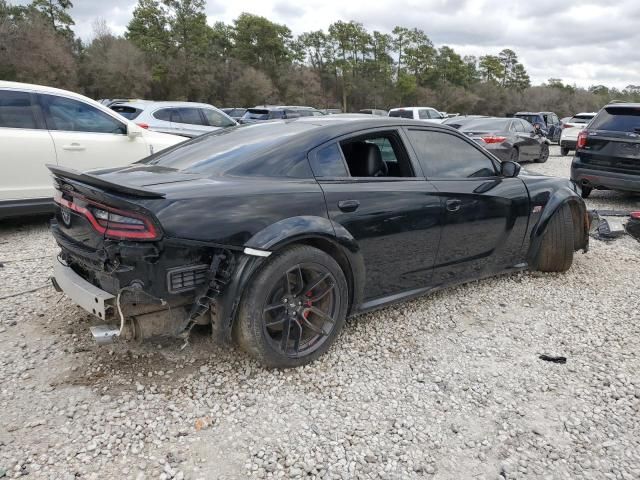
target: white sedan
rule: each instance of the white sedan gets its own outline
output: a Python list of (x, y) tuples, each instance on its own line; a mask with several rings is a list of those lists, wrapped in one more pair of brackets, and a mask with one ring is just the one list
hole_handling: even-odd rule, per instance
[(591, 112), (587, 113), (580, 113), (575, 115), (562, 124), (562, 129), (560, 141), (561, 153), (564, 156), (568, 155), (570, 151), (575, 150), (576, 147), (578, 134), (582, 131), (595, 116), (598, 113)]
[(147, 131), (95, 101), (75, 93), (50, 87), (20, 83), (0, 81), (0, 218), (52, 211), (53, 183), (45, 164), (55, 164), (83, 171), (92, 169), (127, 165), (177, 143), (184, 141), (183, 137)]

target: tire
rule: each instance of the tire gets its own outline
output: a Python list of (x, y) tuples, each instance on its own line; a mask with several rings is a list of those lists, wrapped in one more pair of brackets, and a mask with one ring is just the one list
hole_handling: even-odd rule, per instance
[(291, 247), (272, 255), (252, 280), (241, 301), (234, 333), (239, 346), (268, 368), (292, 368), (310, 363), (326, 352), (343, 327), (348, 309), (349, 293), (346, 279), (342, 269), (334, 259), (319, 249), (303, 245)]
[(540, 157), (534, 161), (537, 163), (544, 163), (548, 160), (549, 154), (549, 145), (545, 143), (541, 146), (541, 150)]
[(584, 198), (588, 198), (590, 195), (593, 189), (592, 187), (582, 186), (581, 189), (581, 197)]
[(567, 156), (569, 154), (570, 150), (570, 149), (565, 147), (561, 147), (561, 155), (563, 156)]
[(509, 160), (510, 161), (518, 163), (519, 161), (519, 152), (518, 148), (514, 147), (511, 151), (510, 153)]
[(541, 244), (536, 256), (535, 263), (536, 270), (547, 272), (564, 272), (568, 270), (572, 264), (574, 249), (574, 228), (571, 208), (565, 204), (556, 211), (550, 220), (544, 233)]

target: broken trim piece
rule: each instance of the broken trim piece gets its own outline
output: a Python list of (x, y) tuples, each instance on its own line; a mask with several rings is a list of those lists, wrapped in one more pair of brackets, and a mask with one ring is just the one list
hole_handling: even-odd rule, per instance
[(272, 252), (263, 250), (256, 249), (248, 247), (244, 247), (244, 253), (248, 255), (256, 256), (261, 257), (268, 257), (270, 256)]

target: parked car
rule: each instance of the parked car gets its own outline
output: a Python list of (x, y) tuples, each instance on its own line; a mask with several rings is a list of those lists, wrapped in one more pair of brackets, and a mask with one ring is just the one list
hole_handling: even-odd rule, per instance
[(541, 129), (544, 134), (552, 143), (556, 143), (560, 141), (561, 131), (560, 121), (557, 115), (552, 112), (516, 112), (513, 117), (524, 119), (535, 126), (536, 124), (540, 125)]
[(458, 129), (467, 124), (480, 118), (488, 118), (487, 116), (481, 115), (465, 115), (461, 116), (449, 117), (442, 121), (442, 124), (447, 125), (453, 128)]
[(514, 162), (533, 161), (540, 163), (546, 162), (549, 156), (549, 141), (529, 123), (519, 118), (506, 118), (490, 117), (477, 119), (462, 126), (459, 130), (480, 144), (503, 161), (509, 160)]
[(288, 119), (309, 116), (321, 116), (326, 115), (315, 108), (302, 106), (255, 106), (257, 107), (247, 109), (247, 111), (240, 121), (240, 123), (254, 123), (277, 119)]
[(142, 127), (152, 131), (178, 135), (191, 138), (220, 129), (238, 125), (238, 123), (222, 111), (211, 105), (203, 103), (188, 102), (154, 101), (139, 100), (133, 101), (112, 103), (109, 108)]
[(418, 121), (358, 115), (265, 122), (202, 136), (125, 168), (83, 174), (53, 165), (59, 208), (51, 230), (62, 251), (55, 262), (55, 283), (74, 301), (100, 320), (114, 321), (117, 327), (94, 328), (94, 334), (101, 340), (119, 335), (143, 338), (160, 334), (186, 337), (194, 324), (212, 324), (215, 339), (235, 341), (266, 366), (293, 367), (309, 363), (329, 348), (348, 317), (456, 284), (496, 274), (521, 270), (564, 271), (571, 266), (574, 250), (588, 248), (587, 213), (576, 186), (568, 179), (521, 173), (518, 163), (501, 162), (464, 135), (448, 127)]
[(0, 218), (30, 214), (45, 213), (53, 210), (51, 178), (45, 164), (55, 164), (81, 170), (102, 167), (116, 167), (126, 165), (184, 140), (183, 137), (172, 136), (146, 131), (97, 102), (72, 92), (38, 85), (0, 81), (0, 160), (2, 171), (0, 175)]
[(363, 109), (359, 110), (359, 113), (366, 114), (370, 114), (380, 116), (384, 116), (382, 117), (388, 116), (388, 112), (386, 110), (376, 109)]
[(428, 107), (404, 107), (402, 108), (394, 108), (388, 111), (388, 116), (390, 117), (423, 120), (435, 123), (441, 123), (446, 117), (434, 108)]
[(247, 110), (246, 108), (239, 108), (235, 107), (237, 108), (221, 108), (220, 110), (233, 119), (233, 120), (238, 121), (243, 117)]
[(587, 198), (594, 189), (609, 189), (632, 192), (640, 192), (640, 103), (616, 103), (605, 106), (578, 135), (575, 155), (571, 167), (571, 179), (582, 186), (582, 197)]
[(591, 113), (580, 113), (570, 118), (562, 123), (562, 130), (560, 142), (561, 151), (561, 155), (565, 156), (569, 154), (570, 151), (575, 150), (578, 135), (595, 116), (597, 112)]

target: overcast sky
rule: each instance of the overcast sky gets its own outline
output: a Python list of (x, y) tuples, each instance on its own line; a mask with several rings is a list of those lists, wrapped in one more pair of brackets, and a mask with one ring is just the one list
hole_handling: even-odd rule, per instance
[[(326, 29), (334, 21), (358, 20), (369, 30), (391, 31), (394, 26), (418, 27), (426, 32), (436, 46), (449, 45), (462, 54), (479, 55), (498, 52), (505, 47), (515, 50), (536, 85), (550, 78), (562, 78), (565, 82), (582, 86), (601, 84), (623, 88), (630, 84), (640, 85), (640, 0), (582, 0), (578, 2), (570, 0), (307, 0), (207, 0), (207, 13), (210, 25), (217, 20), (229, 23), (243, 11), (264, 16), (275, 22), (285, 24), (296, 34), (311, 30)], [(75, 32), (85, 40), (91, 38), (92, 24), (96, 18), (104, 18), (115, 33), (123, 34), (137, 0), (74, 0)], [(29, 3), (28, 0), (21, 0), (15, 3)]]

